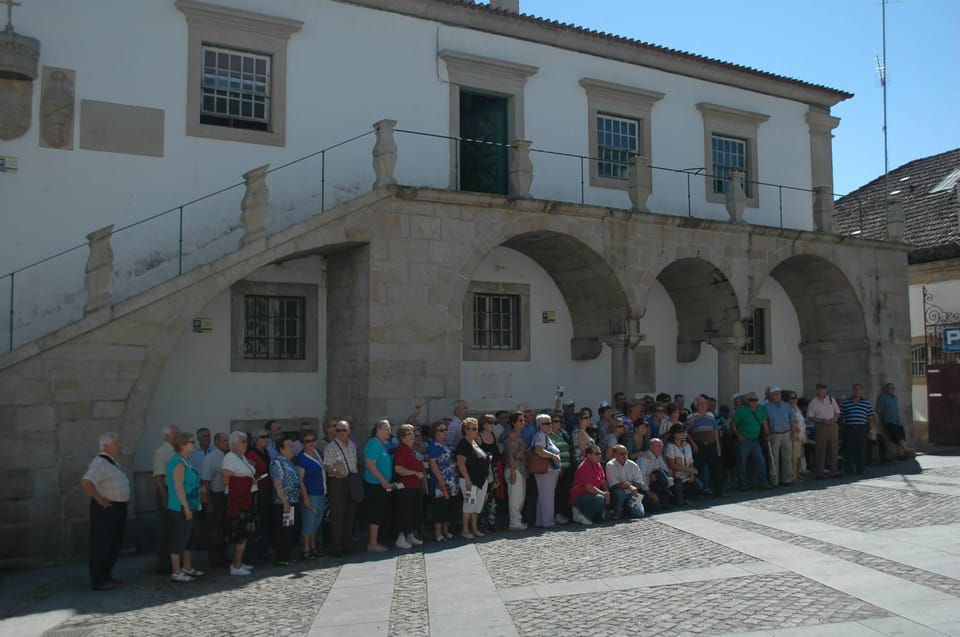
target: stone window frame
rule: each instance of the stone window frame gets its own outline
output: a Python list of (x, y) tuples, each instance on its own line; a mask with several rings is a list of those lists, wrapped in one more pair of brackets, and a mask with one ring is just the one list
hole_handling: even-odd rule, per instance
[[(190, 0), (176, 0), (175, 6), (186, 18), (188, 30), (186, 136), (277, 146), (285, 146), (287, 75), (287, 44), (291, 35), (302, 28), (304, 22)], [(204, 44), (271, 57), (271, 80), (270, 131), (251, 130), (201, 123), (201, 85), (203, 66), (202, 50)]]
[(588, 151), (591, 158), (590, 165), (590, 186), (627, 191), (629, 187), (629, 180), (612, 178), (599, 175), (597, 158), (599, 154), (596, 126), (596, 120), (599, 113), (638, 121), (640, 137), (637, 154), (652, 161), (651, 116), (653, 105), (666, 95), (663, 93), (586, 77), (578, 82), (587, 94), (587, 113)]
[(460, 137), (460, 94), (461, 88), (474, 92), (507, 98), (508, 126), (508, 143), (524, 138), (524, 90), (528, 78), (539, 72), (539, 67), (445, 49), (438, 52), (438, 58), (446, 64), (449, 88), (449, 135), (452, 139), (450, 145), (450, 189), (459, 189), (459, 146), (455, 139)]
[(760, 181), (758, 158), (758, 141), (759, 125), (770, 119), (768, 115), (705, 102), (701, 102), (695, 106), (702, 115), (704, 132), (705, 190), (706, 201), (714, 203), (726, 203), (726, 194), (713, 192), (712, 157), (712, 140), (714, 135), (744, 140), (746, 143), (748, 179), (752, 182), (746, 201), (746, 207), (759, 209), (760, 201), (759, 193), (760, 189), (756, 182)]
[[(240, 281), (231, 286), (231, 372), (246, 373), (310, 373), (317, 372), (319, 368), (318, 352), (319, 344), (319, 288), (318, 284), (248, 281)], [(305, 357), (301, 359), (253, 359), (244, 357), (245, 295), (305, 297), (304, 344)]]
[[(523, 283), (511, 283), (472, 281), (464, 297), (462, 312), (462, 360), (477, 362), (527, 362), (531, 361), (530, 348), (531, 333), (530, 312), (530, 285)], [(511, 350), (479, 349), (473, 348), (473, 298), (476, 293), (483, 294), (513, 295), (519, 297), (519, 332), (520, 348)]]
[(754, 320), (755, 314), (755, 310), (759, 309), (763, 310), (764, 316), (764, 321), (763, 330), (765, 349), (764, 353), (760, 354), (751, 354), (741, 353), (741, 364), (772, 364), (773, 353), (772, 332), (771, 328), (772, 324), (771, 301), (768, 299), (756, 299), (753, 303), (751, 310), (751, 316), (743, 321), (745, 322)]

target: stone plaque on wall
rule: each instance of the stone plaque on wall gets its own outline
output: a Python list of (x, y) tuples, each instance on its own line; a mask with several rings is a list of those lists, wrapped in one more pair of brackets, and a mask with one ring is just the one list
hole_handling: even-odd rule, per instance
[(80, 149), (160, 157), (164, 155), (164, 110), (158, 109), (91, 100), (81, 100), (80, 117)]
[(71, 69), (43, 66), (42, 73), (39, 120), (40, 126), (40, 147), (72, 150), (74, 146), (74, 136), (76, 72)]

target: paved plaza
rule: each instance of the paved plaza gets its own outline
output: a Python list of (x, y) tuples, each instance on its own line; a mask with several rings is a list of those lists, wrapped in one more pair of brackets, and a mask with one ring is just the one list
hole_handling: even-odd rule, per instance
[(123, 558), (117, 572), (123, 588), (106, 594), (88, 591), (83, 564), (4, 575), (0, 611), (0, 635), (65, 637), (189, 635), (193, 637), (236, 635), (382, 636), (473, 635), (712, 635), (727, 634), (815, 636), (960, 635), (960, 456), (921, 455), (912, 461), (874, 467), (860, 480), (834, 480), (716, 500), (699, 500), (693, 507), (636, 521), (589, 527), (569, 525), (545, 532), (497, 533), (477, 542), (428, 543), (420, 550), (299, 563), (293, 567), (258, 566), (251, 579), (212, 574), (188, 585), (173, 583), (151, 572), (152, 555)]

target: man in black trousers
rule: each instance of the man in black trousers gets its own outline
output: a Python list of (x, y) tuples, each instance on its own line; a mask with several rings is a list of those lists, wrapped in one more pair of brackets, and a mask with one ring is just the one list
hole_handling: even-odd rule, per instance
[(117, 587), (120, 582), (113, 578), (112, 571), (119, 555), (125, 529), (130, 491), (129, 480), (118, 464), (121, 447), (120, 434), (109, 432), (101, 435), (99, 439), (100, 452), (91, 462), (81, 481), (81, 488), (90, 498), (89, 553), (89, 569), (92, 590), (109, 591)]

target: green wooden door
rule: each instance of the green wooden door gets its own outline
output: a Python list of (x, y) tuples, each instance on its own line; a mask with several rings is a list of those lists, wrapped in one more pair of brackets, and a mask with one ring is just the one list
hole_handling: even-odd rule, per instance
[(496, 194), (508, 194), (508, 135), (507, 98), (471, 93), (461, 90), (460, 95), (460, 177), (460, 188), (463, 190)]

